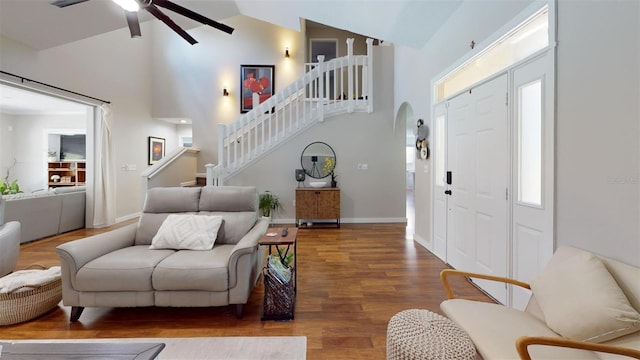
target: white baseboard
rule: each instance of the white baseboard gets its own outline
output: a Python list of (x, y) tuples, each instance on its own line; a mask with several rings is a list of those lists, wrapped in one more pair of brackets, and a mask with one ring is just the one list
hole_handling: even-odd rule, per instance
[[(405, 218), (344, 218), (340, 219), (340, 223), (398, 223), (407, 224), (407, 219)], [(271, 221), (272, 224), (295, 224), (295, 219), (291, 218), (276, 218)], [(141, 216), (141, 212), (135, 213), (116, 218), (116, 223), (127, 221)]]
[(405, 224), (407, 223), (407, 219), (405, 218), (342, 218), (340, 223), (401, 223)]
[(196, 180), (191, 180), (193, 181), (181, 182), (180, 185), (182, 187), (186, 187), (195, 186), (197, 184)]
[(427, 250), (431, 251), (431, 244), (426, 240), (419, 235), (414, 233), (414, 241)]
[[(406, 224), (408, 219), (404, 218), (341, 218), (340, 221), (341, 224), (348, 223), (399, 223)], [(294, 224), (296, 219), (291, 218), (277, 218), (272, 220), (272, 224)]]

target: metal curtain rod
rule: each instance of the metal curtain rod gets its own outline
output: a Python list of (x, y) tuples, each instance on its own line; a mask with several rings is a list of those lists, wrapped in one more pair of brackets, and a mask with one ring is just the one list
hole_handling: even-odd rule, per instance
[(105, 103), (110, 104), (110, 101), (108, 101), (97, 98), (72, 91), (55, 86), (44, 83), (34, 80), (17, 75), (0, 70), (0, 73), (18, 78), (21, 80), (21, 83), (24, 83), (25, 81), (34, 83), (40, 85), (46, 86), (46, 87), (72, 94), (80, 96)]

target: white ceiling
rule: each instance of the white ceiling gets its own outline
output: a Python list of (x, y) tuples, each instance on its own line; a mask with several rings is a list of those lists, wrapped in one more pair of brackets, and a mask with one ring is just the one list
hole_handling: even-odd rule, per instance
[[(445, 21), (465, 0), (273, 0), (266, 1), (246, 0), (172, 0), (176, 3), (210, 18), (224, 23), (225, 18), (241, 14), (296, 30), (300, 30), (300, 18), (305, 19), (379, 39), (419, 48), (423, 47)], [(6, 37), (38, 50), (45, 49), (127, 27), (123, 10), (110, 0), (93, 0), (62, 8), (58, 8), (50, 4), (50, 0), (0, 0), (0, 34)], [(200, 24), (165, 9), (166, 14), (182, 27), (189, 29)], [(145, 11), (140, 11), (140, 21), (158, 21)]]
[[(59, 8), (50, 4), (50, 0), (0, 0), (0, 34), (6, 37), (38, 50), (53, 47), (127, 27), (124, 10), (110, 0), (92, 0), (63, 8)], [(175, 2), (180, 4), (215, 20), (239, 14), (233, 0), (184, 0)], [(200, 24), (168, 10), (162, 10), (181, 27), (190, 29)], [(139, 11), (139, 22), (155, 19), (147, 11)]]
[[(421, 49), (446, 20), (463, 2), (476, 0), (269, 0), (265, 1), (249, 0), (172, 0), (176, 3), (212, 19), (224, 23), (224, 19), (240, 14), (300, 31), (300, 18), (378, 39)], [(39, 51), (127, 27), (124, 11), (111, 0), (92, 0), (62, 8), (51, 5), (49, 0), (0, 0), (0, 35)], [(0, 90), (0, 112), (13, 113), (40, 113), (45, 111), (61, 113), (77, 111), (71, 103), (53, 98), (15, 97), (17, 89), (2, 86)], [(163, 11), (183, 29), (190, 29), (201, 24), (167, 10)], [(139, 21), (158, 21), (145, 11), (139, 11)]]

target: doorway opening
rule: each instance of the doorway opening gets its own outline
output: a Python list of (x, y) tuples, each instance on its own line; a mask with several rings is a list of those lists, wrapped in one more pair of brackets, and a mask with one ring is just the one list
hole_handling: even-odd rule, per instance
[[(517, 17), (503, 34), (494, 34), (492, 42), (476, 55), (433, 81), (436, 161), (433, 182), (433, 252), (446, 262), (459, 270), (514, 278), (526, 282), (541, 271), (553, 253), (554, 144), (555, 102), (554, 89), (555, 47), (554, 8), (548, 4), (540, 8), (531, 7)], [(521, 292), (512, 286), (504, 287), (481, 281), (473, 282), (503, 304), (520, 309), (531, 293)]]
[[(50, 157), (57, 161), (61, 161), (60, 135), (86, 135), (89, 122), (93, 120), (93, 107), (37, 92), (0, 83), (0, 143), (0, 172), (3, 181), (12, 181), (17, 180), (22, 192), (30, 193), (49, 189), (48, 161)], [(78, 148), (73, 139), (67, 138), (65, 150), (72, 149), (74, 160), (87, 160), (77, 158), (86, 153), (86, 147)], [(86, 137), (86, 146), (90, 146), (92, 138)], [(49, 134), (57, 134), (50, 141)]]
[(405, 201), (406, 205), (405, 209), (407, 222), (406, 233), (406, 239), (413, 241), (416, 230), (415, 208), (416, 204), (415, 196), (416, 166), (416, 162), (420, 160), (419, 156), (416, 151), (416, 144), (417, 134), (416, 123), (411, 105), (407, 103), (402, 103), (398, 111), (394, 121), (394, 131), (403, 131), (406, 137), (405, 148), (405, 182), (406, 196)]

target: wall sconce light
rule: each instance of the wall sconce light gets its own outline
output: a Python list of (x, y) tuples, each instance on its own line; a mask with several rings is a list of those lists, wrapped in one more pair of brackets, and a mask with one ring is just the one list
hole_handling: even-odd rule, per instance
[(229, 96), (229, 93), (227, 89), (225, 87), (223, 90), (223, 96)]
[(285, 49), (285, 58), (289, 58), (290, 56), (289, 52), (289, 48), (287, 46)]

